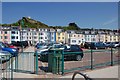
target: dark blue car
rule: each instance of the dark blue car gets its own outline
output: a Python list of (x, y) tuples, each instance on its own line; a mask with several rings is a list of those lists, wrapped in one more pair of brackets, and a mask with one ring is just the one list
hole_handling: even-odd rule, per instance
[(105, 43), (101, 42), (91, 42), (91, 49), (105, 49), (106, 47)]
[(13, 55), (14, 57), (18, 55), (18, 50), (13, 48), (10, 48), (2, 42), (0, 42), (0, 49), (4, 50), (2, 51), (7, 51)]

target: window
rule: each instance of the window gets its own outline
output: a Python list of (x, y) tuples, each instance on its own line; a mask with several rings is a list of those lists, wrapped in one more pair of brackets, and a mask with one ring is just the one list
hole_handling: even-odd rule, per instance
[(37, 39), (37, 37), (34, 37), (34, 39)]
[(44, 38), (47, 39), (47, 37)]
[(64, 37), (61, 38), (64, 39)]
[(88, 40), (89, 42), (89, 37)]
[(18, 36), (16, 36), (16, 39), (18, 39)]
[(79, 40), (79, 44), (81, 41), (82, 40)]
[(2, 40), (2, 35), (1, 38)]
[(30, 38), (31, 40), (31, 37)]
[(58, 33), (58, 36), (60, 36), (60, 33)]
[(35, 35), (37, 35), (36, 31), (34, 34)]
[(15, 39), (15, 36), (12, 36), (12, 39)]
[(3, 32), (6, 34), (7, 34), (7, 31)]
[(42, 39), (43, 39), (43, 37), (39, 38)]
[(54, 39), (53, 36), (52, 39)]
[(73, 36), (76, 37), (76, 35)]
[(75, 41), (77, 40), (72, 40), (73, 43), (77, 42)]
[(57, 38), (60, 39), (60, 37)]
[(80, 37), (80, 35), (77, 36)]
[(50, 33), (53, 35), (54, 35), (54, 33)]
[(12, 34), (15, 34), (15, 31), (12, 31)]
[(18, 35), (18, 32), (17, 33)]
[(6, 39), (9, 37), (5, 36), (3, 37)]
[(43, 33), (40, 34), (43, 35)]

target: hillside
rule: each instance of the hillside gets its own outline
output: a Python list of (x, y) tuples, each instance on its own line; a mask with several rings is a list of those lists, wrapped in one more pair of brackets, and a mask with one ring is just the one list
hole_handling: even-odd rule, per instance
[[(77, 24), (73, 22), (74, 23), (69, 23), (68, 26), (49, 26), (39, 21), (32, 19), (28, 17), (21, 17), (23, 18), (14, 23), (8, 24), (4, 24), (0, 24), (0, 27), (2, 25), (3, 27), (6, 26), (18, 26), (22, 25), (23, 28), (51, 28), (58, 29), (71, 30), (83, 30), (84, 31), (88, 30), (92, 30), (94, 29), (92, 28), (80, 28)], [(109, 29), (95, 29), (93, 30), (105, 31), (112, 31)], [(115, 32), (116, 32), (116, 31), (115, 30)]]
[(49, 26), (39, 21), (37, 21), (33, 19), (27, 17), (23, 17), (23, 18), (14, 23), (10, 24), (2, 24), (2, 26), (18, 26), (22, 25), (23, 28), (27, 28), (25, 27), (30, 28), (51, 28), (58, 29), (58, 28), (66, 30), (79, 30), (80, 28), (76, 25), (78, 24), (73, 23), (69, 23), (69, 25), (67, 26), (62, 27), (64, 26)]
[(23, 18), (14, 23), (10, 24), (4, 24), (1, 26), (18, 26), (22, 25), (23, 28), (27, 27), (30, 28), (48, 28), (48, 25), (45, 24), (39, 21), (37, 21), (33, 19), (27, 17), (23, 17)]

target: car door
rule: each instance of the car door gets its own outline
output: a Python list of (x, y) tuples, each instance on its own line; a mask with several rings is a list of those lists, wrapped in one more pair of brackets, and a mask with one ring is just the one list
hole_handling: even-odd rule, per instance
[(76, 57), (78, 51), (79, 53), (80, 51), (80, 47), (77, 45), (71, 45), (70, 50), (70, 54), (68, 54), (68, 57), (71, 58), (71, 59)]
[(71, 50), (70, 49), (70, 45), (68, 49), (68, 46), (64, 46), (64, 59), (67, 59), (69, 54)]

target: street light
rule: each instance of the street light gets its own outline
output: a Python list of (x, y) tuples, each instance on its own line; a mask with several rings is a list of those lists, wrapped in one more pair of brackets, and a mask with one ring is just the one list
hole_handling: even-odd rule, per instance
[[(24, 22), (25, 21), (21, 20), (20, 25), (21, 25), (20, 32), (20, 39), (21, 37), (20, 41), (24, 40), (23, 39), (23, 31), (22, 27), (24, 27)], [(22, 53), (23, 51), (23, 41), (22, 43)], [(21, 29), (22, 31), (22, 36), (21, 33)]]

